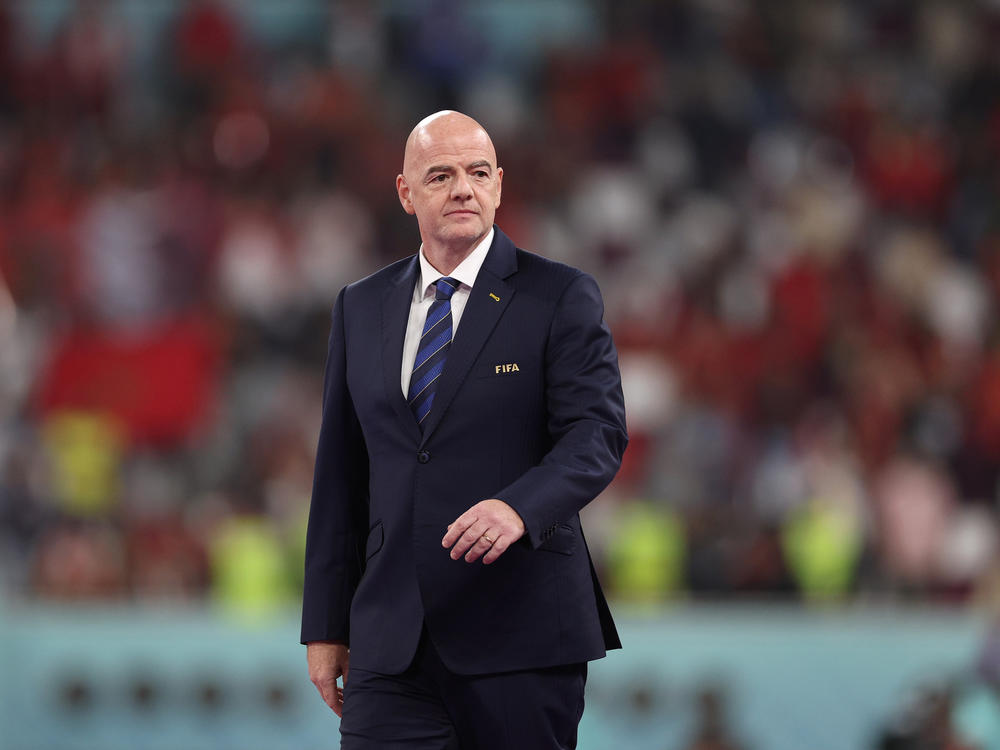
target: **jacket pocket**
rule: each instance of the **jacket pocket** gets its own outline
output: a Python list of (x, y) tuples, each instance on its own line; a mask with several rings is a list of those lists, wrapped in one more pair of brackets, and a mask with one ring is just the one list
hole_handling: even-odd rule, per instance
[(542, 533), (543, 543), (536, 549), (566, 555), (572, 555), (577, 545), (577, 536), (572, 526), (562, 523), (557, 523)]
[(365, 553), (365, 561), (369, 559), (380, 550), (384, 542), (384, 532), (382, 522), (378, 521), (369, 532), (366, 544)]

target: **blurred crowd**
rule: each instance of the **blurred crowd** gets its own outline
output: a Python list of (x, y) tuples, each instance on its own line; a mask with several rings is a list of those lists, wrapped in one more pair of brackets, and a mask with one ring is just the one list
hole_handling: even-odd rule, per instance
[(1000, 327), (1000, 4), (909, 0), (564, 2), (546, 4), (321, 2), (290, 4), (283, 14), (309, 13), (293, 34), (269, 35), (244, 4), (197, 0), (173, 4), (145, 27), (117, 1), (72, 0), (46, 32), (38, 30), (32, 3), (0, 0), (0, 568), (7, 593), (61, 600), (210, 600), (261, 613), (297, 599), (331, 302), (342, 285), (418, 248), (416, 225), (399, 207), (393, 184), (408, 129), (426, 113), (449, 106), (471, 113), (492, 132), (506, 179), (498, 222), (518, 245), (586, 269), (601, 282), (622, 365), (631, 441), (619, 479), (586, 511), (585, 524), (606, 585), (621, 601), (658, 602), (672, 598), (777, 597), (814, 602), (896, 599), (992, 605), (1000, 601)]

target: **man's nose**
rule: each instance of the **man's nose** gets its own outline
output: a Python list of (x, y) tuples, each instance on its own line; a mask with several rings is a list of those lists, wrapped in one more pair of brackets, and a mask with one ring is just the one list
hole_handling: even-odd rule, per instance
[(471, 182), (465, 173), (460, 172), (452, 182), (452, 197), (456, 199), (465, 200), (472, 197), (472, 193)]

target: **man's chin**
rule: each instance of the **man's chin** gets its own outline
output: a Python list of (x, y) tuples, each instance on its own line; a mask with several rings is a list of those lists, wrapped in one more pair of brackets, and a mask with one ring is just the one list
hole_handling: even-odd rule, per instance
[(451, 226), (444, 234), (444, 239), (450, 243), (472, 243), (476, 242), (486, 234), (486, 230), (480, 225), (473, 226), (468, 225), (466, 226)]

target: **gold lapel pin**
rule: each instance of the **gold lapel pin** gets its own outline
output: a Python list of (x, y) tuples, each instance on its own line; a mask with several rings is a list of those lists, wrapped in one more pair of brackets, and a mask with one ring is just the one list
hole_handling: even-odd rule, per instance
[(489, 295), (494, 301), (498, 302), (500, 301), (500, 297), (499, 297), (495, 294), (492, 292), (490, 292)]

